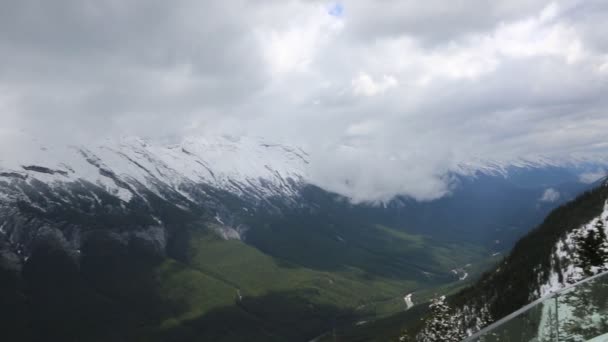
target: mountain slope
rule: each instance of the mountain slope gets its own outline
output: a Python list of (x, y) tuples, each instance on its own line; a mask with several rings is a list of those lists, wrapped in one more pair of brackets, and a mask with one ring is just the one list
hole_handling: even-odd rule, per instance
[[(435, 303), (440, 302), (442, 306), (448, 310), (450, 319), (443, 317), (443, 321), (452, 320), (457, 323), (442, 327), (457, 330), (457, 336), (464, 337), (473, 333), (490, 323), (504, 317), (529, 303), (556, 290), (608, 269), (608, 183), (604, 180), (597, 183), (595, 187), (551, 212), (540, 225), (520, 239), (505, 258), (467, 287), (459, 291), (447, 291), (442, 293), (452, 293), (444, 300), (438, 300), (439, 295), (435, 292)], [(349, 328), (339, 332), (338, 336), (354, 341), (397, 341), (401, 340), (434, 341), (446, 341), (441, 337), (432, 337), (431, 331), (437, 328), (438, 319), (437, 315), (429, 312), (429, 302), (422, 302), (413, 310), (382, 319), (364, 326)], [(567, 312), (561, 312), (561, 320), (582, 318), (567, 317)]]
[[(509, 240), (524, 233), (528, 224), (588, 185), (577, 182), (577, 172), (565, 171), (551, 182), (534, 187), (510, 178), (509, 174), (478, 173), (461, 177), (451, 197), (424, 204), (403, 196), (381, 205), (353, 204), (346, 198), (314, 185), (308, 177), (309, 157), (301, 150), (253, 139), (214, 138), (188, 139), (175, 145), (130, 138), (94, 146), (69, 147), (43, 146), (34, 141), (17, 149), (20, 153), (4, 153), (0, 165), (0, 312), (3, 331), (15, 340), (34, 341), (50, 336), (62, 340), (132, 340), (136, 339), (240, 341), (244, 335), (252, 340), (309, 340), (333, 328), (374, 320), (403, 310), (430, 297), (439, 287), (457, 288), (501, 258), (499, 252), (510, 248)], [(554, 202), (539, 201), (549, 186), (562, 195)], [(505, 205), (516, 198), (517, 205)], [(290, 312), (290, 320), (280, 313)], [(483, 207), (484, 215), (475, 215)]]
[[(494, 270), (485, 274), (472, 286), (449, 298), (448, 301), (452, 308), (452, 315), (463, 321), (463, 337), (481, 328), (488, 322), (501, 318), (535, 300), (556, 290), (608, 269), (608, 240), (607, 236), (608, 204), (608, 184), (604, 183), (595, 189), (580, 196), (575, 200), (554, 210), (541, 225), (517, 242), (509, 256), (499, 263)], [(424, 342), (429, 338), (424, 331), (418, 334), (417, 339)]]
[[(317, 215), (327, 212), (336, 217), (352, 217), (351, 221), (382, 225), (448, 242), (473, 243), (491, 250), (491, 254), (509, 249), (513, 240), (525, 233), (527, 227), (537, 223), (548, 210), (572, 197), (587, 186), (577, 182), (577, 170), (552, 166), (541, 171), (519, 167), (510, 169), (501, 164), (460, 166), (462, 175), (453, 175), (456, 181), (452, 195), (435, 201), (423, 202), (400, 196), (382, 206), (352, 205), (343, 197), (314, 186), (308, 176), (309, 156), (300, 149), (249, 138), (210, 137), (206, 138), (188, 138), (174, 144), (130, 138), (85, 146), (49, 146), (32, 139), (18, 139), (15, 144), (17, 152), (10, 146), (2, 146), (4, 151), (0, 160), (0, 216), (3, 220), (0, 230), (23, 258), (27, 256), (39, 228), (45, 225), (44, 220), (62, 221), (61, 233), (72, 250), (78, 250), (80, 234), (94, 227), (125, 231), (149, 231), (145, 227), (158, 226), (153, 239), (168, 238), (167, 227), (200, 220), (220, 223), (225, 237), (243, 238), (248, 230), (252, 241), (257, 241), (260, 248), (264, 243), (249, 226), (267, 223), (285, 215)], [(545, 175), (557, 173), (553, 181), (534, 187), (518, 181), (538, 172)], [(556, 196), (552, 201), (540, 201), (548, 189)], [(474, 172), (473, 167), (481, 168), (484, 172)]]
[[(402, 293), (458, 280), (449, 270), (482, 257), (487, 253), (479, 247), (450, 260), (443, 255), (458, 249), (456, 244), (449, 245), (383, 225), (344, 199), (303, 182), (297, 167), (307, 162), (298, 151), (259, 143), (250, 149), (242, 142), (183, 144), (176, 148), (156, 148), (137, 139), (119, 143), (57, 152), (23, 148), (24, 154), (2, 164), (0, 214), (0, 320), (4, 334), (16, 341), (35, 341), (45, 338), (60, 340), (133, 340), (138, 338), (168, 340), (239, 340), (248, 335), (252, 341), (308, 340), (334, 326), (361, 320), (403, 309)], [(193, 157), (197, 147), (204, 150), (202, 158)], [(419, 250), (426, 253), (412, 260)], [(285, 312), (290, 312), (291, 321), (286, 321)], [(230, 322), (230, 328), (220, 322)]]
[[(508, 257), (499, 264), (495, 270), (484, 275), (474, 286), (460, 294), (458, 300), (469, 300), (475, 302), (489, 304), (494, 317), (502, 317), (555, 288), (562, 287), (566, 284), (582, 279), (583, 275), (577, 267), (573, 267), (577, 262), (576, 252), (579, 244), (572, 237), (591, 226), (595, 225), (598, 220), (606, 221), (606, 202), (608, 198), (608, 185), (601, 186), (580, 196), (575, 200), (553, 211), (540, 226), (528, 234), (517, 243)], [(564, 252), (566, 244), (569, 252)]]

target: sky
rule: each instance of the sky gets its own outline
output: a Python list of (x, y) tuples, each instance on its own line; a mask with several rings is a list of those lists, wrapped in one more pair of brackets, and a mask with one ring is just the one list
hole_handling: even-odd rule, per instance
[(257, 136), (306, 148), (313, 160), (312, 177), (317, 184), (357, 199), (383, 199), (401, 193), (420, 199), (434, 199), (449, 191), (448, 171), (460, 164), (480, 160), (512, 161), (522, 158), (591, 158), (608, 153), (608, 23), (608, 2), (601, 0), (495, 0), (414, 1), (406, 0), (355, 0), (336, 2), (305, 0), (152, 0), (140, 1), (106, 0), (25, 0), (0, 2), (0, 140), (21, 131), (44, 140), (77, 142), (127, 135), (155, 138), (221, 134)]

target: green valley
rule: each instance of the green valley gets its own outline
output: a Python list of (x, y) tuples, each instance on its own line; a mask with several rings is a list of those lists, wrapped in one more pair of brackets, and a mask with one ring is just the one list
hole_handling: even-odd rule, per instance
[[(270, 250), (282, 252), (285, 258), (273, 256), (239, 240), (223, 240), (214, 233), (212, 227), (190, 231), (187, 258), (181, 261), (168, 258), (158, 268), (161, 296), (167, 306), (176, 308), (162, 319), (161, 330), (173, 338), (193, 335), (212, 334), (214, 340), (229, 340), (232, 334), (258, 336), (261, 341), (275, 336), (279, 341), (289, 336), (298, 340), (311, 339), (321, 332), (343, 325), (361, 324), (407, 310), (403, 296), (416, 291), (415, 301), (425, 300), (438, 291), (448, 291), (450, 287), (459, 287), (465, 283), (450, 275), (451, 268), (482, 260), (484, 252), (481, 248), (458, 248), (458, 245), (437, 243), (426, 237), (412, 234), (380, 225), (373, 225), (357, 232), (367, 243), (362, 245), (345, 241), (354, 237), (353, 233), (347, 230), (339, 231), (344, 237), (338, 238), (317, 232), (328, 232), (308, 229), (308, 234), (290, 238), (300, 243)], [(310, 262), (298, 263), (300, 248), (311, 240), (315, 239), (317, 253), (328, 252), (317, 256)], [(299, 331), (284, 332), (285, 321), (296, 318)], [(209, 325), (216, 315), (222, 316), (221, 324)], [(281, 232), (273, 235), (278, 246)], [(408, 270), (388, 275), (389, 270)], [(285, 228), (294, 236), (299, 231)], [(326, 264), (315, 268), (325, 258)], [(325, 250), (318, 247), (327, 245)]]

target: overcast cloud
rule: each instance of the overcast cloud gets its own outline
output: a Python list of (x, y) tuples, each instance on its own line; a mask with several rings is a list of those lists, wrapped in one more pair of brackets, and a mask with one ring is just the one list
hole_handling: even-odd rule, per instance
[(531, 0), (475, 1), (350, 0), (341, 2), (273, 0), (173, 1), (25, 0), (0, 2), (0, 138), (18, 130), (47, 139), (85, 140), (115, 135), (135, 135), (156, 137), (222, 133), (259, 136), (306, 147), (314, 158), (312, 177), (318, 184), (358, 199), (385, 199), (400, 192), (423, 200), (443, 195), (449, 188), (446, 172), (462, 162), (483, 159), (504, 161), (541, 156), (562, 159), (585, 156), (592, 158), (608, 151), (608, 23), (608, 3), (602, 0), (542, 1)]

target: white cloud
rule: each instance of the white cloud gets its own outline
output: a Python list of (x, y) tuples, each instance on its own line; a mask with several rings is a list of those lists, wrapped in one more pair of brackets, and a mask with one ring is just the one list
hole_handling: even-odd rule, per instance
[(342, 30), (344, 23), (339, 16), (330, 15), (323, 6), (308, 6), (304, 4), (292, 3), (287, 15), (293, 19), (285, 26), (276, 27), (269, 23), (262, 28), (255, 30), (264, 56), (270, 68), (275, 75), (292, 72), (305, 72), (314, 61), (319, 51), (328, 43), (331, 38)]
[(348, 126), (346, 130), (346, 136), (366, 136), (372, 134), (379, 131), (383, 129), (382, 125), (378, 122), (373, 120), (365, 120), (365, 121), (354, 123)]
[(590, 184), (595, 182), (607, 176), (608, 176), (608, 172), (607, 171), (602, 169), (597, 169), (599, 170), (588, 172), (582, 173), (579, 177), (579, 181), (586, 184)]
[(338, 12), (334, 2), (297, 0), (233, 1), (155, 0), (136, 2), (58, 0), (51, 2), (25, 0), (0, 4), (0, 137), (22, 129), (42, 139), (88, 139), (94, 136), (133, 134), (151, 136), (210, 134), (259, 135), (308, 148), (318, 161), (313, 172), (315, 183), (361, 200), (382, 200), (401, 193), (425, 200), (443, 195), (450, 189), (449, 171), (459, 164), (481, 159), (508, 163), (518, 159), (543, 157), (567, 160), (584, 156), (589, 161), (606, 155), (605, 133), (608, 129), (608, 24), (608, 3), (600, 0), (545, 0), (459, 1), (459, 6), (449, 6), (442, 0), (384, 0), (381, 7), (373, 0), (348, 1)]
[(351, 84), (355, 95), (374, 96), (385, 92), (392, 88), (396, 87), (398, 83), (395, 77), (388, 75), (383, 75), (380, 81), (376, 81), (369, 75), (365, 73), (360, 72), (357, 77), (352, 80)]
[(540, 199), (541, 202), (546, 202), (550, 203), (555, 202), (559, 200), (561, 196), (559, 192), (556, 190), (552, 188), (547, 188), (543, 194)]
[[(375, 59), (383, 58), (384, 65), (392, 65), (394, 69), (416, 76), (419, 84), (426, 85), (433, 80), (475, 80), (487, 74), (494, 72), (512, 59), (528, 59), (540, 57), (561, 58), (568, 64), (581, 62), (590, 58), (576, 29), (570, 24), (555, 20), (559, 13), (559, 6), (553, 3), (543, 9), (540, 14), (514, 21), (497, 23), (493, 31), (467, 35), (430, 49), (406, 37), (391, 38), (376, 45)], [(589, 62), (600, 65), (595, 59)]]

